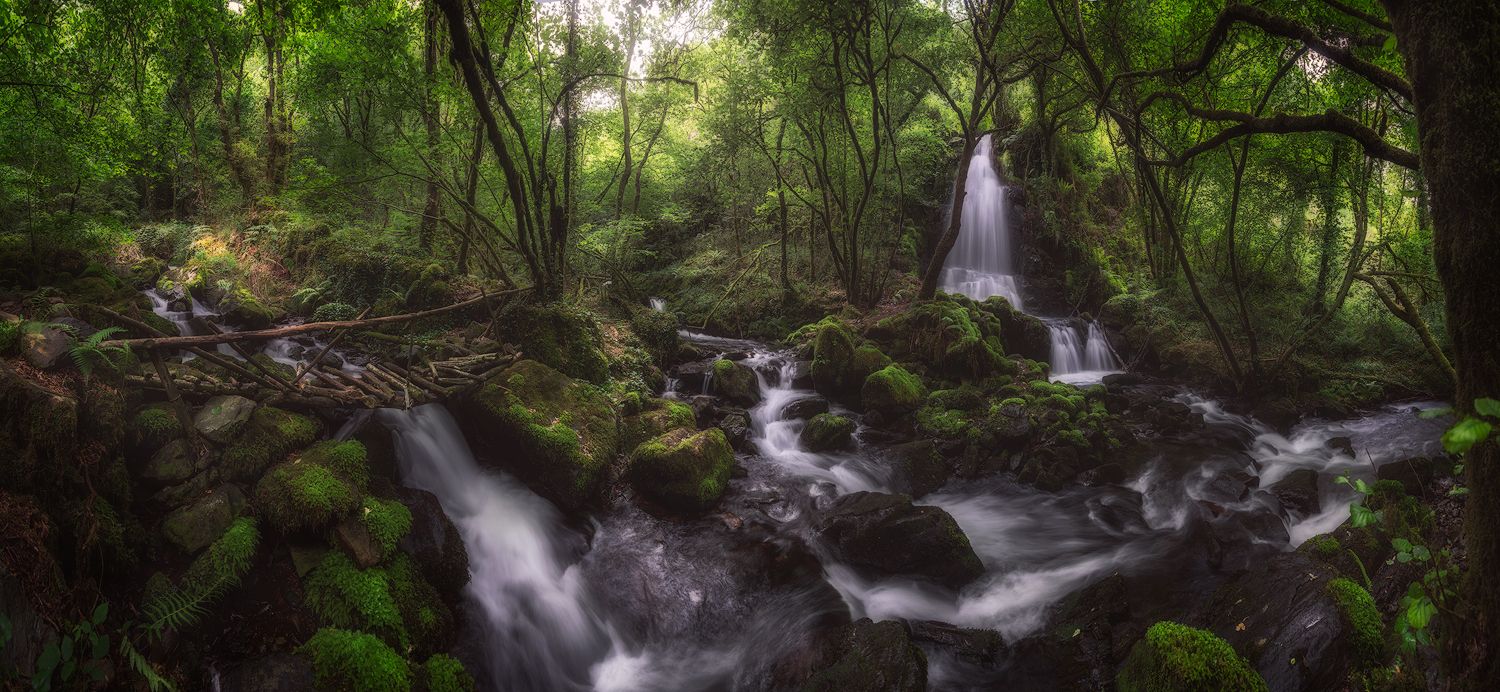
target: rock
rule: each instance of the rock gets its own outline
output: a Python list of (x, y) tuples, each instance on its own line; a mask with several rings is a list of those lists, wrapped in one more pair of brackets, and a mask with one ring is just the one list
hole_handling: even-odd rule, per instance
[(807, 422), (800, 433), (799, 444), (809, 452), (822, 452), (846, 448), (850, 445), (855, 426), (854, 422), (842, 416), (828, 413), (819, 413)]
[(781, 420), (789, 420), (808, 419), (819, 414), (829, 412), (830, 406), (826, 398), (819, 396), (808, 396), (796, 399), (784, 406), (780, 413)]
[(893, 490), (919, 498), (933, 492), (945, 485), (952, 474), (952, 470), (938, 449), (937, 443), (933, 440), (923, 439), (889, 447), (884, 454), (894, 473), (892, 484)]
[(1297, 469), (1281, 480), (1270, 486), (1269, 490), (1281, 503), (1286, 509), (1297, 512), (1300, 516), (1305, 517), (1317, 514), (1320, 510), (1320, 504), (1318, 484), (1319, 476), (1314, 469)]
[(811, 377), (816, 390), (830, 397), (843, 398), (856, 394), (863, 380), (853, 378), (852, 363), (856, 347), (853, 337), (845, 326), (835, 318), (829, 317), (818, 324), (810, 370)]
[(997, 296), (988, 299), (979, 305), (981, 309), (993, 315), (999, 320), (1000, 332), (1003, 336), (1007, 352), (1019, 355), (1032, 360), (1047, 362), (1051, 354), (1051, 334), (1046, 324), (1036, 317), (1017, 310), (1004, 298)]
[(903, 623), (895, 621), (873, 622), (867, 618), (837, 629), (825, 646), (823, 656), (827, 663), (814, 673), (799, 689), (803, 692), (920, 692), (927, 689), (927, 663), (925, 654), (913, 642)]
[(237, 395), (220, 395), (210, 399), (196, 413), (193, 422), (198, 432), (212, 441), (226, 443), (240, 433), (256, 408), (256, 401)]
[(397, 487), (396, 498), (409, 509), (412, 515), (412, 525), (408, 534), (401, 539), (398, 545), (401, 550), (411, 556), (429, 582), (451, 603), (457, 603), (470, 579), (469, 559), (461, 535), (451, 520), (444, 512), (439, 501), (432, 493), (414, 488)]
[(267, 468), (286, 457), (291, 452), (310, 444), (317, 438), (322, 426), (317, 420), (270, 406), (260, 406), (254, 410), (243, 430), (223, 452), (222, 469), (226, 477), (237, 482), (249, 482), (258, 479)]
[(695, 413), (689, 405), (678, 401), (656, 398), (648, 398), (642, 402), (639, 411), (631, 415), (622, 416), (620, 423), (620, 449), (632, 450), (639, 444), (671, 430), (683, 427), (694, 427), (696, 423)]
[(302, 539), (288, 539), (287, 544), (288, 550), (293, 566), (299, 578), (305, 576), (325, 558), (330, 549), (325, 541), (318, 539), (314, 540)]
[(1012, 403), (1001, 406), (985, 420), (985, 430), (998, 448), (1015, 449), (1029, 441), (1033, 431), (1025, 406)]
[(698, 395), (703, 393), (715, 361), (692, 361), (683, 363), (672, 369), (671, 376), (677, 380), (676, 391), (685, 394)]
[(627, 476), (635, 490), (649, 500), (675, 511), (694, 512), (708, 509), (717, 503), (727, 485), (734, 458), (733, 451), (724, 433), (717, 428), (700, 431), (684, 428), (663, 435), (637, 447), (631, 455)]
[(266, 305), (244, 288), (236, 288), (221, 299), (218, 303), (222, 318), (227, 323), (253, 330), (268, 328), (279, 316), (276, 311)]
[(1447, 458), (1417, 457), (1382, 465), (1377, 469), (1377, 480), (1393, 480), (1399, 482), (1408, 495), (1422, 496), (1424, 490), (1438, 473), (1451, 474), (1452, 462)]
[(923, 577), (948, 588), (956, 590), (981, 575), (984, 568), (966, 536), (948, 513), (937, 507), (913, 505), (909, 496), (869, 492), (856, 492), (837, 498), (818, 521), (817, 531), (839, 559), (861, 570), (882, 576), (907, 575)]
[(905, 311), (881, 320), (867, 331), (867, 337), (885, 344), (892, 356), (903, 362), (921, 363), (929, 372), (959, 381), (980, 380), (993, 374), (1006, 371), (1012, 362), (1004, 356), (999, 320), (965, 296), (945, 295), (933, 300), (916, 302), (909, 305)]
[(473, 446), (481, 461), (508, 470), (545, 497), (566, 509), (576, 509), (594, 500), (606, 466), (615, 458), (619, 440), (613, 403), (599, 388), (572, 378), (537, 361), (523, 360), (508, 368), (458, 408), (474, 438)]
[(721, 418), (716, 427), (723, 432), (733, 448), (742, 451), (748, 451), (750, 447), (750, 441), (751, 424), (747, 413), (738, 409), (727, 413)]
[(1327, 447), (1338, 451), (1350, 457), (1355, 457), (1356, 453), (1353, 447), (1351, 438), (1344, 436), (1332, 437), (1325, 443)]
[(1166, 692), (1211, 689), (1229, 692), (1265, 692), (1267, 684), (1230, 645), (1210, 632), (1163, 620), (1149, 628), (1144, 639), (1137, 643), (1116, 678), (1116, 687), (1123, 692)]
[(758, 380), (754, 370), (742, 363), (726, 359), (720, 359), (713, 363), (711, 386), (713, 393), (735, 404), (748, 407), (757, 404), (760, 399)]
[(815, 385), (812, 374), (812, 363), (808, 360), (798, 360), (793, 362), (790, 374), (790, 386), (795, 389), (813, 389)]
[(175, 510), (163, 519), (161, 530), (168, 541), (186, 553), (195, 553), (217, 539), (240, 514), (245, 504), (244, 494), (237, 486), (225, 484), (217, 488), (208, 495), (187, 506)]
[(164, 484), (173, 484), (186, 480), (192, 476), (195, 470), (193, 461), (189, 456), (186, 442), (180, 438), (169, 442), (156, 452), (141, 470), (141, 477), (149, 481)]
[(718, 417), (718, 399), (710, 395), (694, 395), (686, 398), (686, 402), (692, 410), (697, 421), (702, 424)]
[(43, 327), (34, 332), (23, 332), (21, 339), (21, 351), (26, 360), (31, 366), (40, 370), (47, 370), (57, 365), (71, 349), (71, 340), (63, 330), (51, 327)]
[(335, 526), (333, 533), (338, 544), (355, 562), (362, 569), (367, 569), (380, 563), (383, 557), (381, 547), (372, 535), (365, 523), (353, 517), (348, 517)]
[(1251, 489), (1258, 484), (1258, 478), (1244, 469), (1235, 468), (1221, 471), (1202, 486), (1199, 491), (1201, 499), (1220, 504), (1228, 504), (1242, 501), (1248, 497)]
[(917, 377), (898, 365), (891, 365), (869, 375), (865, 380), (861, 392), (861, 399), (866, 410), (876, 412), (890, 420), (913, 412), (920, 407), (926, 395), (926, 389)]
[(943, 647), (950, 650), (960, 658), (977, 664), (986, 665), (994, 664), (1006, 650), (1004, 642), (998, 633), (992, 630), (988, 630), (961, 628), (947, 623), (934, 621), (914, 621), (909, 623), (913, 640)]
[(299, 655), (288, 653), (274, 653), (261, 658), (245, 662), (231, 669), (221, 677), (218, 689), (222, 692), (280, 692), (286, 690), (309, 690), (315, 688), (314, 673), (310, 661)]

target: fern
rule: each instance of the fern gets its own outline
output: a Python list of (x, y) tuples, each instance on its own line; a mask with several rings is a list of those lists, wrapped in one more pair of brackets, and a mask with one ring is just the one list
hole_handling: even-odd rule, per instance
[(54, 324), (53, 326), (68, 332), (73, 341), (68, 354), (83, 375), (86, 384), (89, 380), (96, 366), (102, 364), (114, 370), (119, 370), (116, 360), (124, 355), (127, 349), (120, 346), (102, 346), (112, 335), (125, 331), (119, 327), (108, 327), (100, 330), (85, 338), (77, 338), (77, 330), (68, 325)]
[(121, 637), (118, 653), (145, 682), (151, 692), (176, 692), (176, 687), (167, 679), (161, 675), (144, 655), (133, 645), (128, 637)]

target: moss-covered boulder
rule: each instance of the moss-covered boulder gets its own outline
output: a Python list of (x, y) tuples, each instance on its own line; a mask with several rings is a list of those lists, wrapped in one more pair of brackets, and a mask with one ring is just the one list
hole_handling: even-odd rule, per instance
[(154, 404), (140, 409), (131, 419), (128, 425), (129, 444), (135, 449), (143, 453), (149, 453), (159, 449), (169, 441), (182, 435), (182, 428), (175, 414), (167, 404)]
[(168, 266), (165, 261), (156, 257), (145, 257), (133, 264), (130, 269), (130, 281), (133, 287), (139, 290), (151, 288), (166, 271)]
[(691, 407), (679, 401), (659, 398), (646, 398), (628, 414), (623, 406), (620, 424), (620, 449), (632, 450), (641, 443), (665, 433), (680, 428), (691, 428), (696, 426), (695, 416)]
[(291, 451), (305, 447), (315, 440), (322, 426), (314, 419), (270, 406), (260, 406), (252, 414), (237, 438), (225, 448), (220, 468), (227, 478), (238, 481), (254, 481), (271, 465), (285, 458)]
[(1379, 610), (1369, 592), (1357, 583), (1347, 578), (1335, 578), (1327, 583), (1327, 592), (1338, 608), (1342, 618), (1350, 633), (1350, 641), (1355, 658), (1360, 667), (1368, 669), (1379, 665), (1384, 659), (1384, 628)]
[(1212, 633), (1170, 621), (1161, 621), (1151, 626), (1142, 640), (1135, 645), (1115, 679), (1117, 688), (1122, 692), (1211, 692), (1262, 692), (1268, 689), (1266, 682), (1229, 644)]
[(799, 436), (799, 442), (804, 449), (811, 452), (821, 452), (845, 448), (849, 446), (856, 426), (853, 421), (843, 416), (829, 413), (820, 413), (811, 418), (805, 425)]
[(904, 623), (897, 621), (873, 622), (867, 618), (837, 629), (821, 653), (826, 661), (799, 689), (803, 692), (920, 692), (927, 689), (927, 656), (913, 641)]
[(727, 485), (734, 458), (733, 450), (723, 431), (716, 428), (699, 431), (682, 427), (639, 445), (631, 454), (628, 477), (633, 487), (644, 497), (671, 510), (689, 512), (706, 510), (716, 504)]
[(362, 570), (342, 551), (330, 551), (303, 581), (304, 597), (309, 609), (323, 625), (370, 632), (398, 650), (431, 653), (445, 649), (452, 642), (454, 619), (450, 610), (408, 557), (400, 554), (382, 566)]
[(983, 566), (966, 536), (952, 516), (938, 507), (913, 505), (909, 496), (870, 492), (857, 492), (838, 497), (820, 519), (817, 528), (818, 534), (840, 560), (860, 570), (880, 576), (903, 575), (923, 577), (942, 586), (956, 590), (983, 574)]
[(619, 450), (619, 433), (613, 404), (600, 388), (572, 378), (536, 360), (521, 360), (482, 388), (460, 409), (476, 439), (475, 447), (481, 460), (511, 471), (544, 496), (566, 508), (578, 508), (594, 499), (603, 471)]
[(675, 360), (679, 352), (680, 341), (677, 317), (670, 312), (647, 309), (635, 309), (631, 315), (631, 327), (637, 337), (659, 363)]
[(441, 264), (433, 263), (426, 266), (416, 280), (409, 285), (404, 296), (404, 301), (407, 308), (413, 310), (430, 309), (451, 303), (453, 291), (448, 281), (448, 273)]
[(981, 380), (993, 374), (1009, 369), (1009, 361), (1004, 356), (999, 320), (993, 315), (978, 308), (974, 302), (961, 296), (948, 296), (935, 300), (915, 303), (905, 312), (883, 319), (869, 330), (868, 337), (886, 346), (889, 353), (899, 360), (920, 363), (931, 372), (959, 380)]
[(714, 361), (712, 372), (711, 386), (713, 393), (738, 405), (747, 407), (755, 405), (760, 399), (758, 379), (754, 370), (740, 362), (724, 359)]
[(475, 692), (477, 683), (457, 659), (445, 654), (434, 654), (417, 670), (418, 688), (433, 692)]
[(926, 396), (926, 389), (919, 378), (899, 365), (890, 365), (871, 374), (865, 379), (861, 392), (861, 400), (867, 412), (877, 412), (883, 416), (891, 418), (898, 417), (914, 412), (921, 406)]
[(511, 313), (507, 339), (514, 339), (524, 355), (557, 370), (570, 377), (601, 385), (606, 383), (609, 373), (609, 360), (601, 349), (604, 339), (595, 316), (583, 306), (565, 302), (521, 306)]
[(440, 503), (432, 493), (414, 488), (398, 487), (395, 491), (397, 498), (409, 511), (411, 518), (411, 528), (398, 542), (398, 549), (412, 557), (427, 579), (445, 598), (452, 605), (458, 603), (470, 578), (469, 562), (466, 547), (456, 526), (444, 511)]
[(271, 468), (258, 482), (254, 491), (254, 502), (257, 513), (264, 517), (269, 526), (283, 533), (322, 529), (327, 527), (359, 507), (368, 480), (365, 447), (357, 441), (338, 442), (329, 440), (318, 444)]
[(412, 675), (408, 662), (390, 646), (375, 636), (361, 632), (332, 628), (324, 628), (317, 631), (298, 651), (311, 660), (317, 689), (332, 690), (369, 690), (373, 692), (409, 692), (412, 688)]
[(1016, 354), (1032, 360), (1046, 362), (1051, 356), (1051, 336), (1050, 331), (1044, 322), (1038, 318), (1016, 309), (1003, 297), (996, 296), (988, 299), (979, 305), (980, 309), (994, 316), (998, 321), (1004, 344), (1008, 353)]
[(815, 325), (816, 335), (814, 340), (811, 367), (812, 379), (817, 390), (830, 397), (843, 398), (856, 394), (863, 380), (855, 378), (852, 361), (857, 347), (853, 336), (845, 325), (835, 317), (829, 317)]
[(210, 399), (195, 413), (193, 421), (197, 432), (210, 440), (221, 443), (229, 441), (241, 432), (250, 419), (256, 407), (256, 403), (252, 400), (239, 395), (220, 395)]
[(194, 553), (209, 545), (219, 538), (241, 513), (245, 504), (244, 495), (237, 486), (224, 485), (188, 505), (175, 510), (163, 519), (161, 530), (169, 542), (186, 553)]
[(270, 327), (281, 315), (278, 311), (267, 305), (243, 287), (230, 291), (219, 303), (222, 319), (228, 323), (251, 329), (264, 329)]

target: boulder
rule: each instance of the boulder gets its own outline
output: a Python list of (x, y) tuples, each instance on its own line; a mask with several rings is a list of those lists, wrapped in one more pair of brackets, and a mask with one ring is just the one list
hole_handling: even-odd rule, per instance
[(807, 422), (800, 433), (799, 444), (809, 452), (822, 452), (850, 447), (855, 426), (853, 421), (845, 417), (828, 413), (819, 413)]
[(917, 410), (921, 405), (926, 395), (926, 390), (920, 379), (899, 365), (891, 365), (869, 375), (865, 380), (861, 392), (861, 399), (866, 411), (877, 413), (886, 419), (894, 419)]
[(512, 472), (545, 497), (566, 509), (576, 509), (595, 499), (604, 468), (614, 459), (620, 443), (613, 404), (600, 388), (568, 376), (535, 360), (524, 360), (514, 364), (460, 405), (460, 413), (475, 438), (473, 446), (481, 461)]
[(333, 532), (336, 542), (360, 569), (367, 569), (380, 563), (382, 559), (382, 549), (364, 522), (349, 516), (335, 526)]
[(256, 407), (256, 401), (237, 395), (220, 395), (209, 399), (204, 406), (199, 409), (194, 418), (194, 426), (201, 435), (213, 441), (221, 443), (227, 442), (240, 432), (249, 420)]
[(679, 401), (657, 398), (649, 398), (640, 403), (640, 410), (630, 415), (622, 416), (620, 422), (620, 449), (631, 450), (641, 443), (669, 431), (683, 427), (692, 427), (696, 425), (695, 414), (690, 406)]
[(1316, 470), (1308, 469), (1299, 469), (1289, 473), (1286, 477), (1272, 485), (1269, 490), (1281, 503), (1283, 507), (1305, 517), (1317, 514), (1320, 510), (1318, 482), (1319, 476)]
[(173, 511), (163, 519), (161, 531), (168, 541), (186, 553), (195, 553), (216, 540), (240, 514), (245, 504), (244, 494), (237, 486), (226, 484), (215, 489), (209, 494), (186, 506)]
[(913, 303), (903, 312), (881, 320), (868, 331), (867, 336), (887, 346), (890, 353), (903, 362), (920, 363), (930, 371), (958, 381), (979, 380), (1008, 369), (1010, 362), (1004, 355), (999, 321), (968, 298), (961, 296), (944, 296), (934, 300)]
[(1350, 457), (1356, 457), (1351, 438), (1346, 436), (1340, 436), (1331, 438), (1326, 442), (1326, 446), (1342, 453)]
[(683, 428), (662, 435), (637, 447), (631, 454), (627, 476), (632, 485), (641, 496), (674, 511), (693, 512), (707, 510), (717, 503), (727, 485), (734, 456), (730, 443), (722, 431), (716, 428), (700, 431)]
[(290, 653), (273, 653), (264, 657), (245, 662), (231, 669), (221, 677), (218, 689), (222, 692), (280, 692), (286, 690), (307, 690), (316, 688), (312, 663), (302, 656)]
[(818, 324), (810, 370), (811, 377), (816, 390), (834, 398), (844, 398), (856, 394), (862, 381), (854, 378), (852, 371), (853, 359), (856, 348), (853, 336), (843, 324), (834, 318), (827, 318)]
[(222, 460), (222, 470), (231, 481), (248, 482), (258, 479), (267, 468), (286, 457), (290, 452), (308, 445), (317, 439), (321, 426), (317, 420), (270, 406), (260, 406), (254, 410), (244, 428), (225, 449)]
[(819, 414), (829, 412), (830, 406), (826, 398), (814, 395), (798, 398), (785, 405), (780, 412), (780, 419), (787, 420), (809, 419)]
[(1017, 310), (1004, 297), (994, 296), (980, 304), (980, 308), (997, 318), (1007, 351), (1032, 360), (1047, 362), (1051, 354), (1051, 334), (1045, 323), (1036, 317)]
[(915, 641), (937, 646), (949, 650), (962, 660), (982, 665), (994, 665), (1006, 651), (1005, 643), (997, 632), (988, 630), (963, 628), (943, 622), (933, 621), (913, 621), (909, 623), (911, 638)]
[(788, 384), (795, 389), (813, 389), (815, 385), (812, 375), (812, 363), (808, 360), (798, 360), (793, 362), (790, 374), (790, 382), (782, 384)]
[(1420, 496), (1438, 473), (1451, 474), (1453, 461), (1445, 457), (1417, 457), (1382, 465), (1377, 470), (1377, 481), (1391, 480), (1399, 482), (1406, 493), (1413, 496)]
[(823, 647), (822, 656), (825, 662), (799, 689), (804, 692), (920, 692), (927, 689), (927, 662), (925, 654), (913, 641), (904, 624), (897, 621), (873, 622), (867, 618), (836, 629)]
[(747, 413), (741, 410), (733, 410), (728, 412), (721, 418), (716, 427), (723, 432), (733, 448), (742, 451), (749, 451), (751, 439), (751, 423)]
[(276, 311), (266, 305), (244, 288), (236, 288), (225, 296), (219, 303), (222, 318), (225, 322), (248, 329), (255, 330), (268, 328), (279, 316)]
[(51, 369), (63, 361), (71, 346), (71, 340), (63, 330), (52, 327), (43, 327), (34, 332), (22, 332), (21, 343), (21, 351), (25, 359), (31, 366), (40, 370)]
[(189, 454), (186, 442), (181, 439), (175, 439), (160, 448), (149, 460), (141, 470), (141, 477), (148, 481), (164, 484), (174, 484), (188, 479), (195, 471), (194, 463)]
[(710, 374), (716, 361), (692, 361), (681, 363), (672, 369), (671, 375), (676, 381), (675, 391), (687, 395), (698, 395), (703, 393)]
[(411, 511), (412, 520), (411, 530), (397, 544), (401, 550), (411, 556), (426, 578), (444, 597), (450, 604), (458, 602), (470, 579), (469, 560), (461, 535), (449, 517), (445, 514), (439, 501), (432, 493), (415, 488), (397, 487), (396, 498)]
[(1115, 681), (1120, 692), (1184, 692), (1209, 689), (1231, 692), (1265, 692), (1268, 683), (1227, 643), (1210, 632), (1169, 621), (1161, 621), (1150, 627), (1145, 637), (1135, 645)]
[(893, 446), (886, 450), (885, 456), (894, 472), (892, 487), (899, 492), (919, 498), (937, 490), (947, 482), (951, 475), (951, 469), (938, 449), (935, 441), (924, 439)]
[(922, 577), (955, 591), (981, 575), (984, 570), (967, 537), (948, 513), (938, 507), (913, 505), (909, 496), (869, 492), (857, 492), (842, 496), (835, 500), (818, 522), (817, 532), (838, 559), (860, 570), (880, 576), (903, 575)]
[(711, 386), (713, 393), (737, 405), (744, 406), (752, 406), (759, 402), (760, 398), (758, 379), (754, 370), (740, 362), (724, 359), (720, 359), (713, 363)]

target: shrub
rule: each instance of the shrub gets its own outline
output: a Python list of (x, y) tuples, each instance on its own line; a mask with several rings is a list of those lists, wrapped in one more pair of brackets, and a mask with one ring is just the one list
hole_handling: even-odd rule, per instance
[(339, 629), (325, 628), (315, 633), (298, 651), (311, 659), (318, 689), (357, 690), (379, 692), (404, 692), (411, 689), (411, 673), (407, 662), (381, 640), (368, 634)]
[(1169, 621), (1161, 621), (1151, 626), (1143, 639), (1134, 646), (1115, 680), (1117, 688), (1122, 692), (1157, 692), (1264, 691), (1268, 689), (1265, 681), (1227, 642), (1210, 632)]

